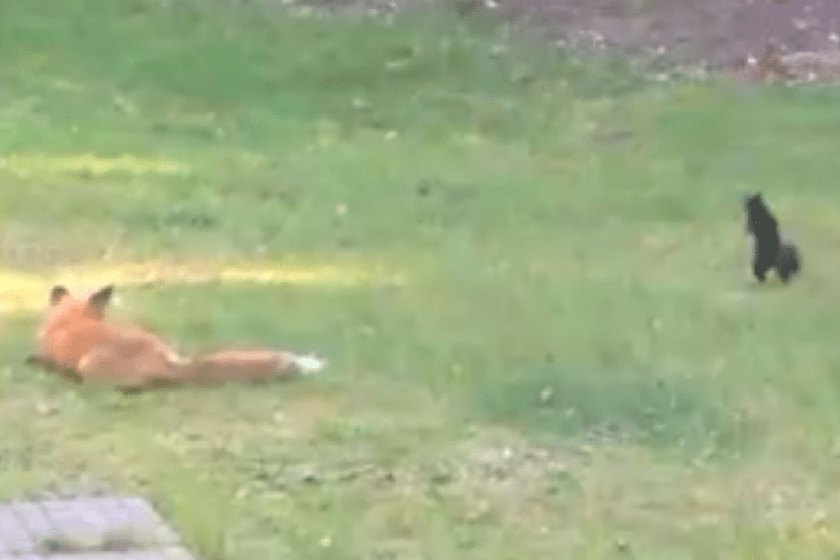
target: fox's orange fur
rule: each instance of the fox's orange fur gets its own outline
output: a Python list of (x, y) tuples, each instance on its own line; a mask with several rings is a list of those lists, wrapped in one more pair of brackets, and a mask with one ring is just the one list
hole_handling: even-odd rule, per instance
[(37, 353), (29, 357), (28, 362), (42, 365), (78, 382), (99, 382), (130, 390), (138, 390), (161, 385), (218, 383), (232, 380), (255, 381), (271, 378), (288, 378), (298, 374), (312, 373), (321, 369), (325, 363), (315, 357), (299, 355), (288, 351), (261, 349), (229, 349), (188, 358), (183, 357), (172, 347), (155, 334), (138, 326), (116, 324), (105, 318), (105, 311), (113, 293), (113, 286), (106, 286), (86, 298), (75, 298), (62, 286), (56, 286), (50, 291), (49, 306), (37, 336), (39, 349)]

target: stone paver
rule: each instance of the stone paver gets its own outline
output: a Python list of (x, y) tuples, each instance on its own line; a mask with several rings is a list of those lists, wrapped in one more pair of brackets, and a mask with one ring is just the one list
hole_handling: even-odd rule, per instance
[(6, 556), (0, 554), (0, 560), (195, 560), (193, 556), (183, 548), (172, 548), (148, 550), (140, 550), (113, 552), (94, 552), (46, 554), (28, 554)]
[(144, 499), (136, 497), (99, 497), (68, 500), (51, 500), (36, 502), (14, 502), (0, 505), (0, 560), (196, 560), (181, 544), (177, 535)]

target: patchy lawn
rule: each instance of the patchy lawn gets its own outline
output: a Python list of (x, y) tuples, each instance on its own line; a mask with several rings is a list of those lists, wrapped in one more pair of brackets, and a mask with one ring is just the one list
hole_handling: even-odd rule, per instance
[[(0, 401), (0, 496), (95, 493), (107, 487), (149, 496), (203, 558), (654, 558), (826, 558), (840, 550), (840, 512), (837, 505), (838, 383), (836, 260), (839, 93), (829, 90), (733, 86), (722, 82), (645, 84), (619, 60), (583, 61), (537, 44), (509, 41), (489, 24), (457, 25), (439, 14), (408, 14), (389, 18), (298, 17), (218, 0), (191, 2), (76, 0), (56, 4), (6, 0), (0, 4)], [(331, 361), (323, 376), (293, 383), (151, 393), (131, 397), (74, 386), (23, 366), (46, 291), (57, 280), (79, 289), (116, 281), (120, 302), (113, 314), (157, 328), (186, 351), (246, 341), (317, 351)], [(759, 188), (804, 249), (804, 276), (789, 287), (753, 287), (747, 275), (741, 195)]]

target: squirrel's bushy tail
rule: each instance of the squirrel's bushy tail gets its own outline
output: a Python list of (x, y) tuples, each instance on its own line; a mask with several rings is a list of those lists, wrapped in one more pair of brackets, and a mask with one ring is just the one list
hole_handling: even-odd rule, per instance
[(782, 240), (777, 254), (775, 266), (777, 272), (779, 276), (784, 282), (788, 282), (791, 278), (799, 272), (801, 268), (801, 258), (798, 250), (795, 244), (789, 240)]

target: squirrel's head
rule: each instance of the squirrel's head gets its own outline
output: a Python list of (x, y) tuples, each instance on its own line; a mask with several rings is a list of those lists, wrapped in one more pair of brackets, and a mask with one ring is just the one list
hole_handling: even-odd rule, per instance
[(764, 204), (761, 192), (756, 192), (756, 193), (746, 196), (744, 201), (744, 205), (746, 209), (754, 209), (763, 206)]

